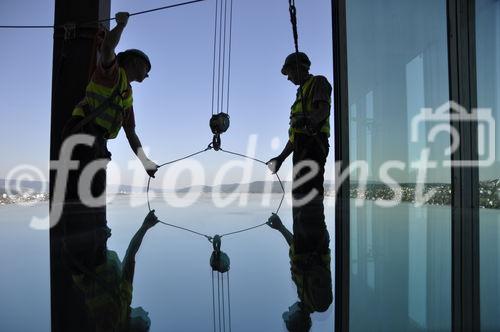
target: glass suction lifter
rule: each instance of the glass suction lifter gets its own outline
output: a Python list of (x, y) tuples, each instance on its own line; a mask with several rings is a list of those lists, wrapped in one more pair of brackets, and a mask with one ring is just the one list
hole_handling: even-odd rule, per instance
[(220, 113), (214, 114), (212, 116), (209, 123), (211, 130), (214, 135), (213, 137), (212, 146), (215, 151), (219, 150), (221, 146), (220, 134), (226, 132), (229, 127), (230, 123), (229, 114), (221, 112)]
[(212, 270), (221, 273), (226, 273), (230, 268), (230, 260), (227, 254), (220, 250), (221, 244), (221, 238), (219, 235), (215, 235), (212, 240), (213, 248), (214, 249), (210, 258), (210, 263)]

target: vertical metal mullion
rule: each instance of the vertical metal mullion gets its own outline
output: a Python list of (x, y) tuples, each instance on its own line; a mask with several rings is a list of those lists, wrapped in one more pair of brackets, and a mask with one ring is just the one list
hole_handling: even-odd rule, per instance
[[(80, 27), (76, 32), (74, 38), (65, 41), (64, 31), (61, 27), (54, 29), (52, 81), (50, 148), (50, 161), (58, 161), (62, 142), (62, 131), (71, 114), (73, 108), (85, 94), (85, 88), (88, 82), (89, 69), (92, 57), (95, 52), (93, 38), (98, 29), (97, 25), (84, 28)], [(75, 226), (76, 221), (84, 220), (87, 228), (94, 227), (94, 222), (98, 217), (105, 223), (105, 208), (96, 210), (88, 207), (83, 210), (79, 204), (71, 204), (65, 201), (55, 201), (54, 189), (57, 176), (61, 176), (54, 170), (50, 170), (50, 209), (55, 204), (64, 204), (64, 216), (56, 220), (50, 220), (51, 226), (49, 237), (50, 245), (50, 281), (51, 303), (51, 331), (55, 332), (66, 331), (88, 331), (90, 323), (86, 320), (83, 300), (73, 293), (72, 277), (69, 265), (63, 258), (63, 243), (64, 229), (68, 229), (71, 221), (75, 230), (84, 223)], [(54, 9), (54, 25), (59, 26), (71, 22), (91, 21), (109, 17), (110, 13), (111, 0), (95, 0), (87, 1), (65, 0), (55, 0)], [(76, 186), (76, 182), (69, 185)]]
[(349, 137), (348, 102), (347, 55), (346, 12), (346, 0), (332, 0), (332, 8), (334, 72), (334, 108), (335, 130), (335, 152), (336, 186), (335, 225), (335, 332), (349, 332), (350, 260), (350, 233), (349, 192), (350, 182), (349, 177), (339, 185), (338, 175), (343, 173), (349, 166)]
[[(479, 331), (480, 326), (479, 293), (479, 182), (477, 167), (452, 167), (452, 315), (452, 331)], [(448, 0), (448, 40), (450, 99), (463, 107), (469, 112), (477, 106), (476, 68), (475, 61), (475, 0)], [(460, 146), (452, 155), (452, 160), (477, 160), (477, 122), (451, 121), (451, 126), (457, 129), (460, 135)]]
[[(470, 169), (471, 185), (471, 203), (470, 203), (472, 222), (471, 236), (472, 274), (473, 278), (471, 286), (473, 295), (472, 302), (472, 320), (473, 328), (480, 332), (480, 237), (480, 223), (479, 211), (480, 203), (479, 180), (479, 169), (476, 167)], [(467, 0), (468, 10), (468, 45), (469, 67), (470, 101), (471, 109), (478, 107), (477, 94), (476, 43), (476, 21), (475, 0)], [(469, 142), (472, 142), (471, 147), (471, 159), (478, 159), (478, 129), (477, 122), (471, 123)]]

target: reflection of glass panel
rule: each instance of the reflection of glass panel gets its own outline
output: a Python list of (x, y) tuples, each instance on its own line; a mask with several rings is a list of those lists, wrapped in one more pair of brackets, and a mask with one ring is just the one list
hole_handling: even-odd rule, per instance
[(372, 161), (372, 152), (373, 132), (374, 128), (373, 127), (373, 91), (370, 91), (366, 96), (366, 137), (366, 161), (369, 163), (373, 162)]
[[(422, 54), (417, 56), (406, 65), (406, 87), (407, 101), (408, 123), (408, 137), (409, 161), (416, 161), (419, 159), (421, 150), (426, 147), (426, 141), (422, 140), (418, 142), (411, 142), (411, 134), (412, 116), (418, 113), (421, 109), (425, 107), (425, 103), (424, 74), (423, 70), (424, 66)], [(418, 126), (418, 137), (424, 137), (425, 133), (425, 124)]]
[[(350, 126), (349, 130), (350, 136), (350, 141), (357, 141), (358, 124), (357, 119), (357, 107), (354, 103), (350, 105), (350, 116), (351, 114), (350, 122)], [(353, 160), (357, 160), (358, 156), (358, 153), (356, 148), (357, 144), (351, 148), (351, 155), (353, 158)]]
[[(351, 273), (355, 275), (359, 274), (358, 273), (358, 241), (356, 237), (352, 236), (351, 235), (350, 245), (350, 249), (351, 269)], [(358, 233), (358, 223), (354, 221), (351, 225), (351, 233), (357, 235)], [(357, 220), (356, 209), (352, 210), (351, 215), (354, 216), (355, 220)]]
[[(500, 85), (500, 0), (476, 0), (476, 31), (478, 107), (491, 109), (496, 123), (496, 132), (486, 130), (481, 133), (478, 129), (479, 149), (480, 156), (487, 157), (480, 152), (488, 153), (491, 144), (495, 144), (495, 154), (493, 166), (479, 168), (480, 190), (480, 247), (481, 331), (500, 331), (500, 240), (500, 206), (499, 202), (500, 188), (500, 165), (498, 161), (500, 154), (500, 137), (498, 133), (500, 121), (500, 99), (499, 95)], [(492, 138), (488, 137), (491, 132)]]
[[(364, 205), (357, 206), (351, 201), (351, 234), (350, 331), (451, 331), (451, 209), (449, 205), (450, 169), (443, 166), (443, 161), (450, 159), (443, 153), (450, 143), (449, 132), (438, 133), (434, 142), (425, 141), (434, 123), (421, 123), (417, 127), (418, 141), (412, 141), (413, 120), (423, 108), (436, 109), (448, 101), (447, 29), (446, 0), (386, 0), (383, 6), (372, 0), (347, 0), (347, 27), (350, 136), (350, 161), (363, 160), (369, 169), (368, 176), (364, 179), (361, 172), (352, 172), (351, 177), (351, 196), (364, 197)], [(428, 171), (425, 178), (418, 181), (426, 187), (421, 189), (421, 196), (428, 192), (429, 187), (437, 189), (439, 195), (433, 196), (433, 204), (414, 205), (419, 170), (413, 162), (420, 161), (423, 152), (437, 165)], [(402, 202), (395, 202), (392, 207), (382, 207), (380, 199), (388, 200), (398, 196), (387, 178), (392, 178), (401, 188)], [(361, 191), (362, 183), (366, 183), (366, 191)], [(449, 120), (445, 119), (444, 124), (449, 126)]]
[(409, 233), (413, 235), (409, 239), (409, 306), (409, 316), (422, 327), (426, 321), (426, 313), (424, 309), (427, 299), (426, 292), (422, 292), (423, 289), (427, 289), (427, 268), (426, 264), (427, 248), (427, 223), (425, 209), (412, 209), (409, 211), (411, 220)]

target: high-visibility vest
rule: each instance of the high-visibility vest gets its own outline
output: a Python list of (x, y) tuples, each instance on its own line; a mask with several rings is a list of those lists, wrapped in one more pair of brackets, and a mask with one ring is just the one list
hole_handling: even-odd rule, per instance
[[(302, 94), (305, 99), (305, 104), (304, 102), (306, 108), (305, 112), (311, 112), (313, 107), (313, 93), (314, 89), (315, 77), (311, 76), (302, 87)], [(291, 108), (291, 117), (302, 112), (302, 97), (300, 92), (298, 90), (296, 100)], [(295, 135), (295, 133), (306, 133), (306, 131), (299, 129), (293, 128), (290, 126), (288, 131), (289, 137), (289, 141), (293, 143)], [(328, 138), (330, 135), (330, 128), (329, 117), (327, 117), (319, 132), (327, 134)], [(331, 107), (331, 96), (328, 101), (328, 102)]]
[(132, 92), (131, 88), (128, 83), (126, 74), (124, 69), (120, 67), (119, 70), (118, 84), (110, 88), (98, 84), (92, 81), (87, 85), (85, 98), (74, 108), (72, 116), (86, 117), (88, 115), (111, 96), (115, 88), (119, 88), (119, 93), (114, 98), (103, 112), (93, 120), (95, 124), (104, 129), (105, 133), (105, 138), (111, 139), (117, 136), (122, 126), (126, 114), (131, 108), (133, 103)]
[(116, 252), (108, 250), (106, 262), (95, 269), (95, 276), (90, 276), (82, 274), (72, 276), (75, 285), (83, 294), (87, 311), (91, 318), (97, 326), (112, 324), (118, 331), (128, 324), (129, 319), (130, 305), (132, 301), (132, 284), (128, 281), (123, 279), (122, 274), (122, 265)]
[(291, 277), (297, 288), (298, 296), (309, 312), (325, 312), (333, 301), (331, 272), (330, 269), (330, 260), (331, 262), (330, 250), (326, 253), (321, 255), (314, 253), (296, 254), (293, 243), (289, 250)]

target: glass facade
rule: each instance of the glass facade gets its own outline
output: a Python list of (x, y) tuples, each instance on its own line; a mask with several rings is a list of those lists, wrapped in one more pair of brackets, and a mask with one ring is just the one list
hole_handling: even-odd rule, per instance
[(500, 165), (497, 158), (500, 154), (500, 136), (498, 132), (500, 101), (499, 97), (500, 85), (500, 2), (496, 0), (476, 0), (476, 54), (478, 107), (492, 112), (491, 123), (496, 123), (496, 132), (490, 124), (485, 130), (478, 122), (479, 161), (489, 159), (493, 162), (479, 168), (480, 196), (480, 287), (481, 325), (481, 331), (500, 331), (500, 325), (500, 274), (500, 196)]
[(449, 106), (447, 23), (446, 0), (427, 0), (423, 1), (403, 0), (384, 1), (383, 5), (371, 0), (350, 0), (346, 2), (349, 119), (349, 158), (351, 163), (350, 246), (350, 274), (349, 321), (350, 331), (451, 331), (451, 170), (444, 164), (451, 159), (446, 150), (450, 145), (450, 133), (443, 130), (449, 123), (449, 117), (434, 121), (420, 116), (424, 107), (435, 113)]

